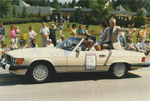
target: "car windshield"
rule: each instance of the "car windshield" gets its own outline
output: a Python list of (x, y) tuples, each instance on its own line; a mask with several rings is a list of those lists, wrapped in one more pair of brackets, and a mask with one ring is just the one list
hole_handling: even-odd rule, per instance
[(72, 51), (79, 43), (82, 39), (81, 38), (77, 38), (71, 37), (69, 38), (63, 42), (57, 45), (56, 48), (64, 49), (65, 50)]

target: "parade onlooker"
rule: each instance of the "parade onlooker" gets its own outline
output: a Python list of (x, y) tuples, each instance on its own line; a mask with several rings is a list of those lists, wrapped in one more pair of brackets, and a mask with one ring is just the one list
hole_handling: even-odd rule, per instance
[(15, 31), (15, 26), (13, 25), (11, 25), (9, 33), (10, 33), (11, 41), (11, 45), (12, 43), (13, 47), (17, 48), (17, 43), (16, 45), (17, 38), (16, 29)]
[(85, 26), (81, 25), (80, 24), (79, 29), (77, 32), (77, 35), (82, 38), (86, 38), (85, 33), (84, 27)]
[(29, 33), (28, 31), (29, 39), (30, 47), (32, 47), (32, 40), (36, 39), (36, 37), (37, 33), (33, 30), (33, 26), (29, 26)]
[(4, 22), (0, 21), (0, 35), (1, 47), (3, 47), (3, 43), (5, 39), (5, 28), (3, 27), (3, 23)]
[(72, 37), (76, 37), (77, 32), (76, 31), (76, 24), (73, 24), (72, 26), (71, 33)]
[(28, 46), (26, 40), (24, 40), (23, 47), (21, 47), (22, 49), (27, 48), (28, 48)]
[(36, 40), (34, 39), (33, 39), (32, 38), (30, 48), (37, 48), (39, 46), (36, 44)]
[(15, 40), (11, 40), (10, 45), (10, 50), (14, 50), (17, 49), (15, 44)]
[(54, 48), (54, 46), (51, 39), (46, 40), (48, 41), (47, 48)]
[(59, 30), (60, 36), (62, 35), (63, 25), (64, 24), (60, 24), (59, 26)]
[(144, 46), (146, 53), (146, 55), (148, 55), (150, 51), (150, 40), (147, 39), (145, 42)]
[(42, 37), (42, 47), (46, 47), (47, 43), (47, 39), (49, 38), (50, 33), (49, 28), (45, 25), (47, 24), (43, 22), (42, 24), (42, 28), (40, 29), (40, 33)]
[(134, 45), (132, 41), (132, 39), (128, 39), (125, 49), (128, 50), (132, 51), (136, 51), (136, 47)]
[[(18, 38), (21, 31), (18, 26), (15, 26), (16, 35), (15, 38), (16, 36), (15, 41), (16, 46), (18, 42)], [(18, 48), (18, 46), (15, 47)]]
[(54, 24), (51, 24), (50, 32), (49, 39), (51, 39), (54, 46), (56, 46), (56, 28)]
[(134, 45), (137, 51), (140, 52), (144, 52), (143, 46), (142, 46), (140, 38), (137, 38), (137, 39)]
[(63, 34), (59, 40), (57, 40), (57, 44), (58, 44), (62, 43), (65, 39), (65, 36)]
[(23, 47), (24, 43), (24, 39), (23, 36), (20, 36), (19, 45), (20, 43), (20, 48)]

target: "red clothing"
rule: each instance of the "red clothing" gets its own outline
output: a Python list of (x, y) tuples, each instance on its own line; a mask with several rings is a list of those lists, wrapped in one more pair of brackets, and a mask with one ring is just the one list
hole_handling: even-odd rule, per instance
[(11, 39), (15, 39), (16, 37), (16, 31), (15, 30), (11, 30), (9, 31)]

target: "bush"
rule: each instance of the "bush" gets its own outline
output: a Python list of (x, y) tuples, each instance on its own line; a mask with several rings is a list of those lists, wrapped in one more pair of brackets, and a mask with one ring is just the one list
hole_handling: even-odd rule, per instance
[(37, 22), (42, 22), (43, 21), (42, 18), (16, 18), (12, 17), (10, 18), (4, 18), (0, 19), (1, 22), (2, 20), (4, 24), (19, 24), (24, 23)]

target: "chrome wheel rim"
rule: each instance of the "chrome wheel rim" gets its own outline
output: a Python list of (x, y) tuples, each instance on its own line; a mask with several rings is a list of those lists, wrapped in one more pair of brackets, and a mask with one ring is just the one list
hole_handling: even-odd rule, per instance
[(49, 72), (47, 67), (43, 65), (40, 65), (36, 66), (33, 70), (33, 76), (37, 81), (41, 81), (45, 80), (48, 76)]
[(126, 72), (126, 68), (124, 64), (120, 63), (119, 64), (115, 64), (113, 70), (114, 74), (118, 77), (122, 77), (125, 73)]

